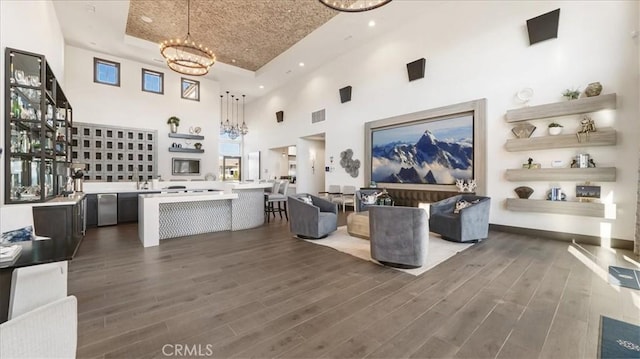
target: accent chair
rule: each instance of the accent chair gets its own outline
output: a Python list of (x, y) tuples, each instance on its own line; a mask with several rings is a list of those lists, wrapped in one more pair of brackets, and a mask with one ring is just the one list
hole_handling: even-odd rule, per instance
[[(490, 210), (490, 197), (479, 196), (467, 194), (461, 194), (430, 204), (430, 218), (429, 220), (430, 230), (435, 233), (440, 234), (443, 239), (460, 242), (479, 241), (488, 237), (488, 226)], [(459, 210), (459, 212), (455, 214), (456, 204), (461, 201), (465, 201), (472, 204), (470, 206)]]
[[(326, 237), (331, 233), (337, 230), (337, 217), (338, 209), (336, 204), (322, 198), (304, 193), (288, 196), (288, 205), (290, 213), (290, 219), (289, 224), (291, 232), (301, 238), (308, 239), (318, 239)], [(307, 198), (311, 203), (307, 203), (303, 198)]]

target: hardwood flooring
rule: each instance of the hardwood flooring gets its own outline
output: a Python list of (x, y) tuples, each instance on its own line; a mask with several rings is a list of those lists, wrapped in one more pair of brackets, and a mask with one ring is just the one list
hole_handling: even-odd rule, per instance
[[(162, 241), (159, 247), (144, 249), (137, 238), (136, 224), (90, 229), (69, 269), (69, 292), (78, 298), (79, 324), (78, 358), (138, 358), (203, 356), (232, 358), (597, 358), (600, 314), (640, 325), (640, 292), (607, 284), (608, 264), (639, 268), (638, 259), (631, 252), (581, 245), (492, 231), (489, 238), (417, 277), (361, 260), (326, 247), (291, 238), (286, 222), (279, 219), (257, 229), (202, 235)], [(345, 225), (345, 216), (341, 213), (340, 222)]]

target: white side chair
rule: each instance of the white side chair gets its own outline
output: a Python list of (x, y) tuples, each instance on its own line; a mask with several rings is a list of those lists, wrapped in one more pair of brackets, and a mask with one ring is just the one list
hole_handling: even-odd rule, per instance
[(57, 262), (18, 268), (13, 271), (12, 276), (9, 303), (8, 319), (10, 320), (44, 305), (63, 298), (67, 297), (68, 261)]
[(332, 199), (333, 203), (341, 204), (343, 208), (343, 214), (346, 210), (346, 205), (348, 204), (355, 207), (355, 201), (356, 187), (354, 186), (344, 185), (341, 195)]
[(69, 296), (47, 304), (0, 324), (0, 358), (6, 359), (23, 358), (75, 358), (77, 347), (77, 300), (75, 296)]

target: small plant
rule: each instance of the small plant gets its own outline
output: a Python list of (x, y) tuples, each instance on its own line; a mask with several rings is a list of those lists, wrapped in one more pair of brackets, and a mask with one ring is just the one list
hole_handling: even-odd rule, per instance
[(575, 88), (576, 89), (567, 89), (561, 94), (569, 100), (574, 100), (579, 98), (580, 94), (580, 93), (579, 89)]
[(172, 116), (167, 120), (167, 124), (171, 125), (174, 124), (177, 126), (179, 126), (180, 119), (174, 116)]
[(554, 122), (550, 123), (548, 126), (549, 128), (558, 127), (564, 127), (558, 123)]

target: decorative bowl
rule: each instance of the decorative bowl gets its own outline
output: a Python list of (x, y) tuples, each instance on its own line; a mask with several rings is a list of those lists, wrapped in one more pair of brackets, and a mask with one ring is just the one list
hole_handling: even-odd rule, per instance
[(529, 138), (535, 130), (536, 128), (537, 127), (529, 123), (521, 123), (523, 124), (519, 124), (512, 128), (512, 132), (516, 137), (520, 139), (525, 138)]
[(528, 199), (534, 191), (532, 188), (525, 186), (521, 186), (514, 189), (519, 198), (524, 199)]

